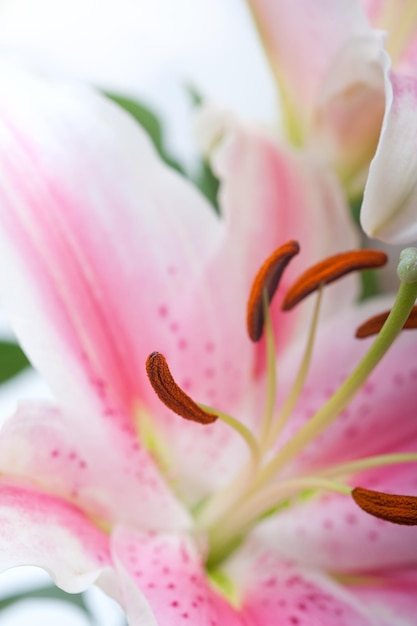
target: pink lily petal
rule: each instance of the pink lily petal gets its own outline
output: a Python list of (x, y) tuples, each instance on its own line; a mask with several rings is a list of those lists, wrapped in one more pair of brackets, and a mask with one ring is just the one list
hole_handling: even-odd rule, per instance
[[(386, 570), (394, 571), (406, 568), (417, 568), (417, 527), (402, 527), (376, 518), (362, 511), (349, 496), (331, 493), (317, 496), (309, 501), (288, 508), (255, 532), (270, 546), (276, 541), (276, 551), (283, 557), (297, 562), (303, 565), (334, 573), (369, 574)], [(404, 464), (402, 465), (375, 469), (349, 478), (349, 483), (390, 493), (417, 495), (416, 464)]]
[(375, 153), (385, 110), (384, 71), (388, 58), (384, 49), (384, 34), (376, 30), (360, 37), (355, 37), (345, 44), (330, 67), (317, 101), (312, 131), (312, 141), (317, 144), (318, 151), (326, 154), (327, 159), (335, 165), (345, 183), (354, 191), (363, 186), (369, 163)]
[(254, 544), (248, 543), (227, 568), (227, 572), (240, 590), (241, 596), (241, 611), (250, 624), (261, 626), (268, 624), (276, 624), (280, 626), (314, 626), (375, 626), (380, 624), (375, 621), (364, 603), (358, 602), (354, 596), (326, 576), (296, 566), (276, 556), (273, 549), (261, 549)]
[[(3, 259), (3, 288), (17, 334), (35, 365), (48, 380), (57, 395), (75, 415), (81, 405), (92, 423), (97, 420), (122, 431), (132, 429), (132, 414), (141, 400), (151, 393), (144, 369), (145, 356), (152, 350), (183, 351), (187, 344), (181, 324), (183, 310), (191, 300), (198, 305), (196, 286), (200, 284), (203, 267), (219, 243), (221, 232), (220, 222), (204, 200), (187, 183), (160, 163), (146, 136), (127, 115), (88, 88), (53, 84), (6, 68), (1, 82), (2, 180), (0, 195), (0, 216)], [(210, 339), (195, 325), (188, 331), (202, 341)]]
[[(231, 294), (217, 302), (206, 290), (220, 286), (225, 296), (230, 284), (218, 263), (218, 274), (212, 273), (210, 284), (204, 282), (209, 262), (219, 244), (233, 249), (234, 241), (224, 241), (224, 227), (205, 200), (183, 180), (160, 163), (146, 136), (127, 115), (87, 88), (52, 84), (6, 68), (0, 86), (4, 177), (0, 193), (0, 226), (4, 258), (3, 286), (15, 330), (36, 367), (41, 371), (84, 433), (87, 421), (90, 432), (107, 427), (112, 444), (124, 450), (137, 444), (133, 421), (143, 407), (147, 408), (151, 423), (160, 413), (163, 426), (169, 420), (175, 430), (183, 427), (182, 419), (171, 415), (164, 421), (164, 413), (146, 377), (144, 363), (148, 354), (156, 349), (165, 353), (180, 384), (200, 401), (213, 402), (213, 390), (227, 400), (221, 405), (226, 409), (247, 386), (251, 364), (251, 346), (239, 340), (244, 333), (244, 311), (238, 342), (235, 338), (236, 316), (219, 324), (219, 311), (229, 309)], [(187, 444), (201, 434), (198, 425), (184, 425)], [(167, 448), (171, 429), (166, 428)], [(182, 448), (177, 457), (186, 458)], [(239, 368), (231, 361), (236, 357)]]
[[(208, 107), (202, 113), (198, 121), (198, 132), (207, 148), (217, 136), (217, 143), (211, 154), (213, 168), (220, 179), (220, 202), (226, 229), (224, 242), (207, 274), (208, 291), (214, 294), (218, 330), (225, 352), (218, 354), (219, 340), (213, 353), (195, 353), (195, 359), (180, 362), (172, 355), (173, 373), (181, 373), (180, 383), (188, 382), (190, 393), (204, 392), (204, 386), (199, 383), (195, 363), (203, 361), (206, 377), (205, 386), (212, 406), (231, 413), (249, 426), (254, 426), (261, 417), (260, 402), (265, 364), (263, 342), (253, 349), (246, 335), (245, 316), (248, 296), (253, 278), (266, 257), (286, 240), (294, 238), (301, 242), (302, 252), (293, 262), (284, 276), (281, 295), (296, 274), (310, 264), (338, 250), (356, 246), (357, 235), (336, 182), (324, 167), (283, 151), (264, 133), (240, 122), (223, 111)], [(187, 482), (187, 493), (193, 490), (192, 483), (198, 482), (196, 492), (221, 485), (236, 471), (238, 461), (246, 451), (238, 437), (229, 429), (217, 423), (204, 429), (204, 438), (200, 438), (196, 425), (181, 424), (178, 428), (178, 418), (167, 418), (164, 428), (176, 430), (169, 453), (175, 460), (173, 465), (181, 475), (181, 483)], [(272, 307), (278, 352), (287, 347), (294, 335), (300, 315), (283, 315), (279, 310), (280, 298), (278, 294)], [(357, 282), (355, 278), (335, 287), (325, 300), (325, 306), (328, 310), (344, 306), (354, 298)], [(255, 384), (254, 375), (260, 380)], [(155, 405), (155, 411), (162, 410)]]
[(359, 3), (355, 0), (345, 0), (335, 3), (330, 0), (322, 0), (312, 3), (307, 0), (295, 3), (290, 0), (248, 0), (274, 72), (282, 89), (284, 105), (291, 110), (292, 122), (296, 125), (301, 122), (302, 128), (308, 126), (327, 73), (333, 61), (350, 37), (366, 34), (369, 28)]
[(416, 184), (417, 174), (417, 159), (416, 155), (417, 137), (417, 119), (415, 114), (417, 103), (417, 80), (413, 77), (392, 73), (388, 76), (388, 68), (386, 68), (386, 109), (380, 138), (377, 150), (370, 167), (368, 180), (365, 189), (361, 215), (361, 224), (367, 235), (392, 243), (408, 243), (417, 239), (417, 188)]
[[(202, 564), (201, 559), (191, 541), (185, 537), (174, 535), (160, 535), (139, 533), (131, 529), (121, 527), (115, 531), (112, 541), (112, 553), (116, 564), (121, 596), (124, 602), (129, 621), (132, 626), (154, 626), (158, 625), (181, 626), (188, 624), (195, 626), (242, 626), (246, 623), (228, 603), (209, 586)], [(136, 587), (136, 594), (132, 584), (132, 580)]]
[[(417, 342), (417, 334), (412, 331), (404, 331), (350, 403), (335, 421), (324, 431), (297, 458), (297, 471), (303, 472), (308, 468), (328, 465), (371, 455), (395, 452), (404, 442), (416, 436), (417, 428), (415, 417), (415, 389), (417, 377), (417, 369), (413, 366)], [(371, 316), (390, 307), (391, 303), (388, 298), (381, 298), (364, 305), (351, 308), (321, 326), (316, 337), (314, 354), (306, 384), (284, 435), (285, 440), (298, 430), (328, 399), (352, 371), (369, 346), (372, 339), (358, 340), (353, 336), (358, 325)], [(281, 364), (282, 395), (284, 396), (297, 370), (302, 348), (301, 341)]]
[(360, 0), (364, 11), (373, 27), (386, 33), (386, 48), (391, 57), (396, 68), (405, 74), (414, 75), (417, 68), (417, 32), (413, 2), (396, 2), (396, 0)]
[[(284, 275), (281, 294), (295, 277), (310, 265), (328, 255), (358, 245), (358, 233), (349, 217), (346, 202), (336, 181), (324, 165), (306, 155), (302, 156), (278, 145), (270, 135), (256, 127), (241, 122), (226, 111), (220, 110), (213, 106), (207, 106), (202, 112), (198, 121), (198, 132), (202, 142), (210, 154), (213, 168), (221, 182), (220, 195), (222, 209), (225, 215), (227, 227), (240, 240), (234, 258), (236, 276), (239, 268), (242, 278), (247, 276), (248, 286), (243, 291), (245, 295), (244, 308), (251, 282), (261, 264), (270, 253), (287, 240), (296, 238), (301, 244), (301, 253), (292, 262)], [(277, 334), (277, 353), (291, 342), (296, 317), (279, 314), (279, 295), (272, 308)], [(356, 296), (357, 281), (344, 283), (343, 290), (335, 289), (329, 309), (342, 308)]]
[(378, 581), (378, 585), (368, 584), (352, 586), (351, 590), (360, 601), (366, 603), (376, 615), (380, 615), (383, 622), (384, 626), (401, 626), (405, 624), (413, 626), (417, 612), (417, 570), (388, 571), (376, 573), (375, 576)]
[(91, 522), (77, 507), (54, 496), (44, 493), (34, 486), (27, 487), (1, 479), (0, 485), (0, 570), (22, 565), (34, 565), (46, 569), (58, 586), (70, 593), (82, 591), (100, 578), (110, 564), (110, 560), (107, 535), (97, 528)]
[(52, 493), (65, 498), (88, 513), (90, 517), (107, 526), (112, 526), (116, 521), (136, 524), (140, 527), (159, 529), (182, 529), (188, 527), (190, 523), (188, 515), (162, 480), (149, 456), (137, 443), (123, 451), (114, 444), (105, 429), (90, 438), (87, 427), (83, 437), (73, 428), (73, 419), (52, 405), (35, 402), (21, 404), (16, 414), (3, 425), (0, 435), (0, 472), (30, 482), (36, 476), (36, 483)]

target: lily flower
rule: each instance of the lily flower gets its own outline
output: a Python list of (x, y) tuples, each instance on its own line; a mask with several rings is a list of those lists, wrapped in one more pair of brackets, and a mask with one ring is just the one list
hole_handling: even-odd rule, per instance
[[(362, 626), (416, 624), (417, 532), (413, 515), (417, 486), (413, 472), (417, 434), (415, 416), (416, 334), (400, 335), (417, 295), (413, 250), (402, 260), (401, 286), (392, 312), (376, 339), (354, 340), (351, 331), (383, 303), (354, 307), (355, 281), (325, 287), (323, 315), (316, 324), (323, 285), (355, 269), (382, 265), (386, 256), (379, 252), (336, 252), (352, 247), (355, 237), (338, 187), (326, 170), (305, 168), (302, 159), (284, 157), (269, 138), (236, 123), (217, 146), (215, 156), (221, 180), (220, 217), (184, 179), (161, 163), (141, 129), (122, 111), (87, 87), (54, 83), (3, 67), (0, 82), (0, 232), (2, 300), (22, 345), (55, 394), (57, 403), (23, 402), (0, 431), (0, 569), (29, 563), (46, 569), (61, 588), (74, 593), (96, 583), (121, 603), (132, 626), (311, 624)], [(287, 309), (318, 287), (319, 295), (313, 311), (282, 312), (280, 302)], [(278, 400), (275, 384), (278, 360)]]
[(326, 1), (293, 3), (286, 0), (248, 0), (279, 85), (285, 121), (290, 137), (296, 144), (317, 147), (334, 165), (351, 194), (361, 193), (366, 182), (360, 222), (368, 235), (390, 243), (404, 244), (417, 240), (416, 186), (417, 172), (416, 144), (417, 130), (416, 102), (417, 78), (415, 49), (417, 40), (417, 8), (414, 0), (344, 0), (335, 3)]

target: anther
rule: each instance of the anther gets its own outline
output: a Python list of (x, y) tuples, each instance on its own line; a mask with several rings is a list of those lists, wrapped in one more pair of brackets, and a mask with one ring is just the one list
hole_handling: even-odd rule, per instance
[(376, 250), (354, 250), (332, 256), (327, 258), (308, 269), (298, 279), (288, 291), (283, 301), (282, 310), (290, 310), (308, 295), (318, 289), (320, 285), (328, 284), (351, 272), (361, 270), (381, 267), (387, 263), (387, 256), (384, 252)]
[(352, 492), (352, 496), (357, 505), (363, 510), (373, 516), (396, 524), (411, 526), (417, 524), (417, 497), (404, 495), (388, 494), (359, 487), (355, 487)]
[[(379, 333), (390, 313), (390, 311), (386, 311), (368, 319), (356, 329), (355, 337), (362, 339)], [(410, 314), (403, 327), (403, 329), (417, 329), (417, 306), (414, 306)]]
[(151, 384), (154, 390), (162, 402), (173, 411), (185, 419), (193, 421), (205, 425), (214, 422), (218, 417), (204, 410), (185, 393), (176, 383), (169, 369), (166, 359), (161, 353), (153, 352), (148, 357), (146, 363), (146, 370)]
[(298, 242), (291, 240), (277, 249), (275, 252), (268, 257), (259, 270), (253, 282), (248, 302), (247, 313), (247, 329), (250, 339), (255, 342), (259, 341), (262, 336), (264, 324), (264, 311), (263, 294), (265, 289), (266, 291), (269, 304), (271, 302), (279, 284), (282, 275), (286, 267), (292, 258), (297, 255), (300, 249)]

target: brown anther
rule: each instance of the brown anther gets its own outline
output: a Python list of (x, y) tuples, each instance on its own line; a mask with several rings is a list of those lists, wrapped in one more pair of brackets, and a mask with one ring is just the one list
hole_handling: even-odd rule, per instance
[[(379, 333), (391, 311), (387, 311), (370, 318), (356, 329), (355, 337), (362, 339)], [(417, 329), (417, 306), (414, 306), (402, 329)]]
[(153, 352), (148, 357), (146, 363), (146, 370), (151, 384), (154, 390), (162, 402), (173, 411), (185, 419), (193, 421), (205, 425), (212, 423), (217, 419), (216, 415), (211, 414), (203, 409), (186, 394), (177, 384), (172, 376), (165, 358), (163, 355), (157, 352)]
[(397, 524), (410, 526), (417, 525), (417, 497), (412, 496), (388, 494), (367, 489), (360, 487), (355, 487), (352, 492), (352, 496), (357, 505), (366, 512), (375, 517)]
[(264, 315), (263, 294), (265, 289), (270, 304), (276, 291), (283, 273), (290, 260), (299, 253), (300, 247), (298, 242), (291, 240), (280, 247), (276, 250), (268, 257), (259, 270), (253, 282), (248, 302), (247, 313), (247, 329), (250, 339), (255, 342), (259, 341), (262, 336), (264, 324)]
[(305, 272), (298, 279), (288, 291), (284, 299), (281, 309), (286, 311), (291, 309), (312, 292), (316, 290), (322, 285), (330, 283), (351, 272), (361, 270), (381, 267), (387, 263), (387, 256), (384, 252), (376, 250), (355, 250), (338, 254), (327, 258), (311, 267)]

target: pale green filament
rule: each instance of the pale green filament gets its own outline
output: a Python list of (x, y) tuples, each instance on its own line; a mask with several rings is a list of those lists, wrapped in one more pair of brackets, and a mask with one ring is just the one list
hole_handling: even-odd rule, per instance
[(281, 410), (278, 415), (273, 427), (269, 443), (273, 445), (287, 423), (298, 400), (304, 385), (308, 373), (312, 355), (315, 335), (316, 334), (323, 289), (321, 285), (318, 292), (312, 319), (310, 326), (307, 342), (299, 369), (295, 380), (288, 396)]
[(401, 464), (409, 462), (417, 462), (417, 453), (412, 452), (408, 453), (403, 453), (379, 455), (356, 460), (338, 465), (332, 466), (320, 471), (320, 476), (343, 476), (378, 467), (382, 467), (390, 465)]
[(243, 499), (228, 515), (221, 518), (210, 529), (210, 543), (213, 547), (210, 554), (210, 565), (224, 559), (234, 542), (235, 538), (247, 532), (250, 526), (267, 511), (277, 507), (282, 503), (306, 490), (325, 490), (349, 496), (353, 488), (348, 485), (314, 475), (312, 476), (304, 476), (288, 480), (284, 482), (270, 485), (261, 491)]
[(245, 425), (235, 418), (227, 414), (212, 408), (203, 404), (199, 404), (200, 407), (208, 413), (217, 415), (220, 420), (225, 423), (241, 436), (249, 448), (253, 459), (256, 465), (260, 462), (261, 451), (257, 441), (253, 434)]
[(269, 437), (272, 424), (274, 410), (276, 398), (276, 355), (274, 334), (269, 305), (268, 295), (266, 289), (263, 290), (263, 303), (264, 325), (266, 338), (267, 358), (267, 368), (266, 393), (264, 413), (261, 422), (260, 446), (262, 451), (268, 448)]

